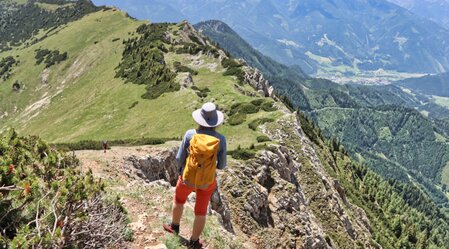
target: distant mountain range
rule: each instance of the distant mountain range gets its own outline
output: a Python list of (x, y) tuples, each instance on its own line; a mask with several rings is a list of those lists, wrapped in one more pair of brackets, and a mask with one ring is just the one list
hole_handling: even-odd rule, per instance
[(132, 0), (128, 1), (106, 0), (94, 0), (96, 4), (115, 5), (127, 11), (134, 17), (148, 19), (154, 22), (173, 22), (187, 19), (193, 23), (213, 19), (218, 19), (224, 21), (255, 48), (276, 60), (288, 65), (297, 64), (308, 73), (313, 73), (320, 69), (328, 67), (342, 67), (360, 70), (376, 70), (380, 69), (410, 72), (438, 73), (449, 70), (449, 31), (430, 21), (392, 3), (382, 0), (375, 1), (357, 0), (246, 0), (206, 0), (190, 1), (172, 0), (168, 1), (156, 0)]
[(422, 17), (427, 18), (439, 24), (449, 30), (449, 0), (388, 0), (394, 3), (407, 9), (414, 13), (419, 15)]

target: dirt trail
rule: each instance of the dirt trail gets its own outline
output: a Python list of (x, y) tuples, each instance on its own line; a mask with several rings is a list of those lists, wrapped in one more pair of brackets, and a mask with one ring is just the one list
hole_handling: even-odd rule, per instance
[[(120, 195), (120, 201), (126, 209), (131, 222), (130, 227), (133, 231), (134, 235), (130, 247), (134, 249), (160, 249), (167, 248), (164, 244), (169, 240), (177, 239), (164, 232), (162, 228), (162, 223), (168, 221), (174, 188), (167, 183), (160, 181), (149, 183), (130, 174), (126, 167), (130, 167), (123, 158), (132, 155), (141, 156), (157, 153), (165, 148), (152, 146), (136, 146), (134, 147), (114, 147), (106, 152), (100, 151), (84, 150), (75, 152), (76, 156), (80, 159), (82, 171), (92, 170), (95, 177), (103, 179), (107, 182), (107, 192)], [(189, 237), (191, 220), (183, 220), (181, 227), (181, 235), (184, 239)], [(186, 204), (187, 208), (192, 208), (190, 204)]]

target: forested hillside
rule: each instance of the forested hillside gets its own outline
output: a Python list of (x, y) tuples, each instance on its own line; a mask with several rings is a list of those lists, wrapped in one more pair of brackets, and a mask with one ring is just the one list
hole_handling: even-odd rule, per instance
[(411, 89), (414, 91), (427, 95), (433, 95), (445, 97), (449, 97), (449, 73), (442, 73), (444, 74), (430, 75), (424, 76), (420, 78), (410, 78), (395, 82), (395, 84)]
[[(291, 105), (307, 113), (319, 126), (328, 138), (336, 138), (344, 144), (354, 157), (367, 164), (378, 173), (387, 178), (408, 182), (412, 179), (421, 183), (421, 187), (429, 193), (436, 201), (444, 206), (448, 205), (447, 197), (435, 184), (439, 184), (442, 179), (442, 171), (448, 161), (449, 151), (446, 134), (439, 118), (448, 116), (449, 110), (434, 103), (426, 96), (417, 94), (413, 95), (406, 92), (395, 86), (374, 86), (338, 85), (328, 80), (311, 78), (304, 79), (300, 75), (284, 74), (283, 77), (268, 77), (277, 92), (290, 98)], [(198, 23), (197, 27), (234, 55), (240, 55), (252, 65), (263, 63), (268, 67), (267, 59), (254, 61), (257, 54), (234, 32), (230, 32), (230, 27), (224, 28), (227, 24), (217, 21)], [(264, 74), (266, 69), (260, 67)], [(282, 68), (277, 63), (276, 68)]]
[(11, 49), (11, 47), (23, 45), (26, 46), (33, 44), (47, 37), (49, 33), (55, 31), (59, 26), (78, 19), (89, 13), (100, 10), (88, 0), (76, 1), (54, 0), (44, 0), (16, 1), (5, 0), (0, 2), (0, 52)]

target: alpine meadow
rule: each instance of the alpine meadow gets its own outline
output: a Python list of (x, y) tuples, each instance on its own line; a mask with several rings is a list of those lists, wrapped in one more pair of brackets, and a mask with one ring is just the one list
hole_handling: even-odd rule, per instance
[[(449, 248), (449, 52), (448, 13), (439, 10), (433, 1), (423, 8), (418, 1), (352, 0), (252, 0), (150, 1), (82, 0), (0, 0), (0, 248), (239, 248), (443, 248)], [(211, 176), (206, 189), (198, 185), (199, 173), (203, 184), (205, 171)], [(188, 171), (195, 169), (195, 178), (188, 178)], [(441, 9), (449, 6), (441, 0)]]

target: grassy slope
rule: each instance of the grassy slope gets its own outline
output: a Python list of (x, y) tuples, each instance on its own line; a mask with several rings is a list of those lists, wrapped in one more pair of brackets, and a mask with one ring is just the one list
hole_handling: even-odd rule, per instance
[(446, 108), (449, 108), (449, 98), (447, 97), (436, 96), (432, 96), (432, 100), (433, 100), (435, 104), (437, 104)]
[[(115, 68), (120, 62), (123, 49), (122, 39), (129, 37), (128, 33), (133, 32), (142, 22), (129, 19), (122, 12), (110, 10), (91, 14), (78, 21), (71, 23), (56, 34), (28, 48), (10, 51), (0, 54), (0, 58), (8, 55), (19, 56), (21, 64), (15, 68), (13, 76), (6, 82), (0, 83), (0, 109), (9, 113), (9, 117), (0, 121), (0, 128), (14, 127), (22, 133), (38, 135), (51, 142), (67, 142), (89, 139), (95, 140), (146, 137), (181, 137), (186, 130), (195, 126), (191, 116), (192, 111), (201, 106), (201, 101), (191, 89), (185, 89), (177, 92), (167, 93), (155, 100), (147, 100), (140, 97), (145, 91), (143, 86), (131, 84), (124, 84), (122, 80), (115, 78)], [(204, 66), (195, 67), (200, 73), (192, 78), (198, 87), (208, 86), (211, 92), (205, 100), (215, 100), (220, 107), (227, 108), (234, 102), (249, 101), (254, 98), (241, 95), (233, 86), (235, 82), (234, 78), (222, 75), (222, 67), (217, 59), (202, 56), (199, 60), (204, 60)], [(247, 147), (256, 142), (256, 137), (261, 134), (248, 129), (247, 125), (252, 119), (262, 116), (276, 116), (280, 114), (260, 112), (249, 116), (244, 124), (237, 126), (223, 126), (220, 131), (226, 135), (231, 149), (240, 145)], [(43, 65), (35, 65), (34, 50), (40, 47), (68, 52), (69, 59), (50, 68), (49, 83), (44, 85), (41, 81), (40, 76), (44, 69)], [(169, 64), (176, 60), (193, 67), (190, 55), (167, 54), (166, 59)], [(25, 83), (25, 88), (21, 93), (12, 92), (11, 85), (17, 79)], [(215, 72), (207, 68), (208, 63), (214, 63), (218, 66)], [(34, 109), (29, 106), (38, 106), (44, 102), (50, 103)], [(134, 108), (128, 109), (135, 101), (139, 102)], [(115, 38), (121, 38), (121, 40), (111, 42)], [(17, 112), (13, 113), (16, 105)]]
[(449, 162), (443, 169), (441, 175), (441, 179), (442, 179), (441, 181), (442, 183), (448, 185), (449, 187)]

